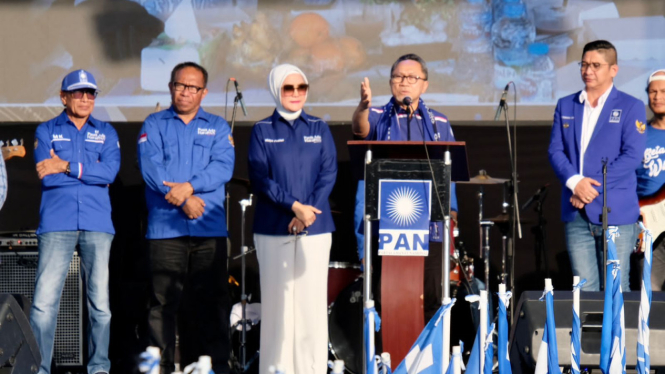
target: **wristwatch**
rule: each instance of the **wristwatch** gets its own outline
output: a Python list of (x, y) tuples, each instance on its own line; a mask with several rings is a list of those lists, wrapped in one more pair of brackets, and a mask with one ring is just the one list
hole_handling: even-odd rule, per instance
[(65, 174), (69, 175), (71, 171), (71, 163), (68, 163), (65, 171)]

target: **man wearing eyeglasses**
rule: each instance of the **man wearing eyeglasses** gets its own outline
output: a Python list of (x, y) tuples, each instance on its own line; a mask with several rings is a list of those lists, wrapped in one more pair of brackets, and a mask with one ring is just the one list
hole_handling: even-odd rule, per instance
[(607, 204), (611, 209), (608, 215), (608, 225), (618, 227), (619, 235), (614, 238), (621, 269), (621, 284), (624, 291), (629, 291), (630, 255), (635, 247), (638, 231), (636, 223), (639, 215), (636, 170), (640, 165), (646, 144), (646, 115), (644, 102), (616, 89), (612, 82), (618, 71), (616, 48), (609, 41), (597, 40), (585, 45), (580, 66), (581, 77), (585, 85), (583, 90), (559, 100), (555, 111), (549, 151), (549, 161), (563, 186), (562, 197), (562, 219), (565, 224), (566, 242), (573, 273), (588, 280), (582, 289), (586, 291), (599, 291), (605, 266), (603, 262), (602, 214), (603, 202), (603, 163), (607, 161)]
[(110, 124), (95, 119), (91, 114), (94, 108), (97, 94), (97, 84), (92, 74), (84, 70), (77, 70), (66, 75), (62, 82), (60, 96), (65, 109), (59, 116), (38, 126), (35, 137), (35, 153), (36, 169), (42, 185), (42, 195), (39, 227), (37, 231), (39, 255), (34, 297), (30, 315), (30, 322), (38, 344), (42, 359), (39, 374), (50, 373), (56, 323), (62, 290), (76, 246), (78, 245), (83, 279), (85, 285), (89, 312), (88, 359), (87, 369), (89, 374), (110, 373), (110, 362), (108, 356), (111, 315), (109, 304), (108, 284), (109, 278), (108, 266), (111, 244), (115, 233), (111, 217), (111, 206), (109, 196), (109, 185), (114, 181), (120, 166), (120, 148), (117, 133)]
[[(407, 54), (398, 58), (392, 66), (389, 84), (393, 96), (387, 104), (381, 107), (372, 107), (372, 94), (369, 79), (365, 78), (361, 85), (360, 93), (361, 99), (353, 114), (352, 127), (354, 135), (365, 140), (398, 141), (455, 141), (451, 127), (446, 116), (426, 106), (421, 97), (428, 88), (428, 71), (425, 61), (416, 54)], [(426, 322), (434, 315), (441, 305), (441, 277), (442, 279), (440, 245), (432, 245), (425, 263), (424, 298), (424, 312)], [(361, 180), (358, 185), (354, 218), (360, 260), (364, 261), (363, 217), (364, 205), (364, 181)], [(439, 244), (442, 240), (442, 222), (430, 222), (430, 240)], [(451, 190), (451, 215), (455, 221), (457, 217), (457, 203), (454, 183)], [(404, 101), (407, 97), (411, 99), (411, 104), (408, 108)], [(378, 260), (374, 272), (380, 272)]]
[(201, 102), (207, 93), (208, 73), (202, 66), (192, 62), (184, 62), (173, 68), (169, 85), (172, 101), (169, 109), (152, 114), (145, 120), (138, 139), (138, 155), (141, 172), (146, 183), (146, 199), (148, 210), (147, 238), (151, 268), (152, 296), (149, 320), (150, 344), (162, 350), (161, 373), (171, 374), (175, 369), (176, 317), (182, 304), (183, 313), (178, 316), (180, 343), (181, 363), (185, 365), (197, 360), (200, 355), (211, 355), (214, 373), (229, 373), (229, 316), (230, 302), (227, 286), (227, 232), (224, 207), (225, 185), (232, 177), (235, 156), (230, 128), (224, 118), (205, 112), (201, 107)]

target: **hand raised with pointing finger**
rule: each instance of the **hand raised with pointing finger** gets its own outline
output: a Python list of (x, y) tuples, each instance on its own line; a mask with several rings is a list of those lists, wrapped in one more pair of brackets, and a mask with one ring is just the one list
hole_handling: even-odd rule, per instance
[(361, 83), (360, 97), (361, 96), (360, 106), (364, 109), (368, 109), (371, 105), (372, 96), (369, 79), (366, 76)]

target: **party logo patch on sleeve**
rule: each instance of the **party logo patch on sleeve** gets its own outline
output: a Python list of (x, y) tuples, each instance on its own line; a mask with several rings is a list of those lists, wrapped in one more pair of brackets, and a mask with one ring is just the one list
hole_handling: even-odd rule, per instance
[(228, 137), (229, 142), (232, 147), (235, 147), (234, 140), (233, 136), (229, 134)]
[(636, 120), (636, 127), (637, 131), (641, 134), (645, 134), (644, 133), (646, 129), (646, 124), (638, 120)]

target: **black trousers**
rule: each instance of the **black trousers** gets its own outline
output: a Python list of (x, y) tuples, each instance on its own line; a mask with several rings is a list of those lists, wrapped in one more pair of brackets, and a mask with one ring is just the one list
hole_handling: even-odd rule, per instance
[(176, 323), (178, 327), (181, 365), (185, 366), (198, 360), (199, 355), (211, 355), (214, 372), (220, 374), (229, 373), (228, 359), (230, 354), (229, 323), (230, 302), (228, 287), (226, 238), (188, 237), (180, 237), (170, 239), (148, 240), (151, 271), (152, 291), (149, 321), (150, 344), (162, 349), (161, 367), (162, 373), (171, 374), (175, 369)]

